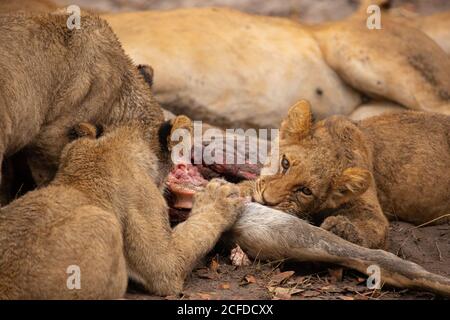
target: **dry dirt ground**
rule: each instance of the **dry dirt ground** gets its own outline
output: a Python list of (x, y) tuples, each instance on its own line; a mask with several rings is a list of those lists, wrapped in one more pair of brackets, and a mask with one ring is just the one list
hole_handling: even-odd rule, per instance
[[(218, 246), (198, 267), (187, 280), (184, 291), (182, 295), (163, 298), (149, 295), (135, 284), (131, 284), (126, 299), (190, 299), (201, 300), (224, 299), (293, 299), (365, 300), (376, 299), (443, 299), (431, 293), (384, 287), (380, 290), (369, 290), (366, 285), (366, 276), (353, 271), (330, 265), (281, 261), (268, 262), (262, 261), (253, 261), (251, 266), (237, 267), (231, 265), (228, 250)], [(398, 222), (392, 222), (391, 229), (389, 250), (403, 258), (416, 262), (430, 271), (443, 275), (450, 276), (450, 225), (427, 226), (418, 228), (406, 223)]]

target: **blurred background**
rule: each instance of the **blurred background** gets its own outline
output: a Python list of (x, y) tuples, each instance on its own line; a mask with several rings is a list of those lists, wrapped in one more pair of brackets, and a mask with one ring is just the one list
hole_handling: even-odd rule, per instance
[[(134, 11), (139, 10), (164, 9), (170, 9), (184, 7), (226, 6), (248, 12), (269, 15), (286, 16), (297, 17), (304, 21), (310, 23), (342, 19), (350, 14), (357, 8), (359, 1), (355, 0), (250, 0), (98, 0), (94, 1), (90, 0), (56, 0), (55, 2), (63, 5), (76, 4), (82, 7), (107, 12)], [(403, 7), (409, 10), (422, 14), (428, 14), (445, 10), (450, 10), (450, 0), (393, 0), (393, 7)]]

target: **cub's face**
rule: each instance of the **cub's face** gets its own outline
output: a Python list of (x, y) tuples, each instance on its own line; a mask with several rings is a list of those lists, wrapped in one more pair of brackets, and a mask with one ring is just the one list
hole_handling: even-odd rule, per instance
[[(339, 119), (320, 122), (313, 126), (309, 104), (303, 100), (290, 109), (288, 116), (282, 123), (280, 134), (278, 170), (275, 174), (263, 175), (257, 180), (254, 195), (256, 201), (307, 220), (315, 221), (321, 212), (338, 207), (364, 193), (370, 185), (371, 175), (368, 170), (351, 165), (364, 162), (364, 157), (358, 150), (358, 138), (353, 132), (353, 124)], [(350, 143), (345, 143), (345, 136), (351, 137)]]
[(334, 166), (330, 166), (333, 155), (333, 150), (323, 148), (317, 138), (309, 137), (300, 143), (292, 144), (288, 144), (284, 141), (280, 141), (280, 146), (278, 164), (278, 172), (272, 175), (263, 176), (257, 181), (256, 186), (255, 200), (283, 211), (300, 217), (309, 220), (312, 213), (320, 210), (326, 205), (327, 199), (330, 192), (330, 186), (332, 179), (335, 174)]

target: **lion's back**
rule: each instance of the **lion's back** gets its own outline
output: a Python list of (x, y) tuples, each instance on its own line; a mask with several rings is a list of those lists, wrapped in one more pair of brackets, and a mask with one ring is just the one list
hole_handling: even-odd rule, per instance
[(432, 220), (450, 209), (450, 116), (439, 114), (416, 112), (406, 112), (375, 117), (360, 122), (360, 127), (364, 130), (373, 146), (373, 160), (374, 174), (377, 185), (379, 199), (386, 214), (395, 214), (404, 220), (421, 222)]

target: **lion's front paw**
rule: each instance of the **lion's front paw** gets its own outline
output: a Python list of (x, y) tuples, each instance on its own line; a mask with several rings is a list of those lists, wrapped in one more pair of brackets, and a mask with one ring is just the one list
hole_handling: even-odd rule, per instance
[(207, 185), (203, 191), (201, 191), (197, 192), (194, 196), (194, 206), (193, 210), (197, 208), (199, 208), (213, 206), (218, 195), (218, 190), (223, 186), (227, 185), (229, 183), (228, 182), (222, 179), (212, 179)]
[(358, 229), (347, 217), (341, 216), (330, 216), (321, 224), (321, 228), (333, 233), (338, 236), (346, 240), (361, 246), (366, 246), (366, 241)]
[(256, 182), (253, 180), (247, 180), (242, 182), (237, 185), (239, 187), (240, 191), (241, 197), (248, 198), (252, 198), (254, 193), (255, 187)]
[(206, 187), (204, 191), (197, 193), (194, 198), (194, 203), (193, 212), (194, 214), (200, 211), (207, 210), (212, 210), (217, 214), (225, 218), (227, 221), (234, 222), (238, 215), (243, 211), (245, 200), (240, 195), (240, 191), (239, 187), (224, 180), (220, 179), (213, 179)]

